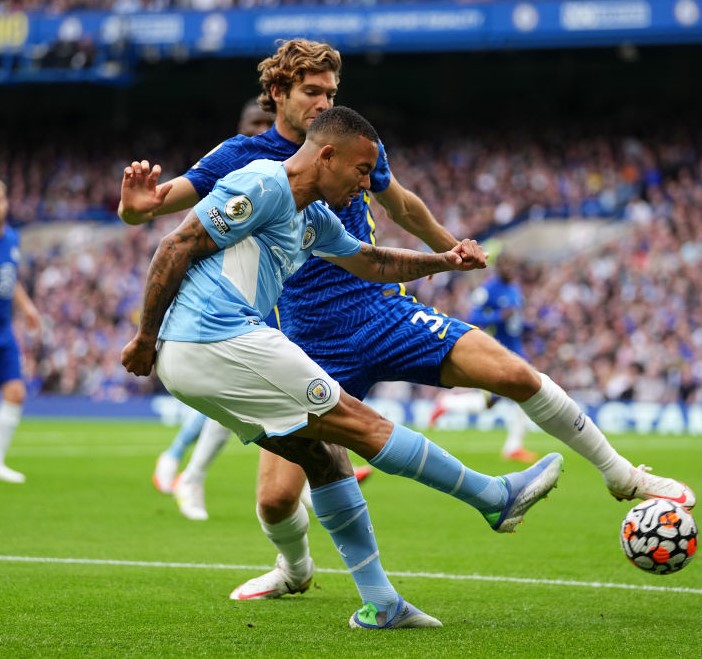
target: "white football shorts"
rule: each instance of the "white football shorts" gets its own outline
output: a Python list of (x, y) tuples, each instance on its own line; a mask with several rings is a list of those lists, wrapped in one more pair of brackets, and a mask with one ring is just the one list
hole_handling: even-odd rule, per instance
[(339, 401), (341, 386), (278, 329), (262, 327), (246, 334), (216, 343), (200, 343), (169, 341), (162, 342), (157, 353), (156, 372), (167, 390), (178, 399), (234, 431), (244, 443), (255, 441), (265, 436), (287, 435), (308, 424), (308, 413), (320, 416), (334, 407)]

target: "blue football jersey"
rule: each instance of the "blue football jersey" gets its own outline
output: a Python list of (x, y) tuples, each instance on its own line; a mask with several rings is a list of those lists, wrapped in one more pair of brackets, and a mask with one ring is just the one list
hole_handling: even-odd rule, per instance
[(361, 249), (360, 241), (346, 232), (339, 219), (326, 206), (315, 202), (298, 213), (284, 165), (280, 161), (256, 160), (240, 170), (234, 171), (218, 181), (211, 193), (199, 202), (194, 209), (202, 225), (220, 249), (210, 256), (194, 261), (189, 268), (164, 320), (159, 336), (163, 340), (199, 342), (216, 342), (249, 332), (261, 325), (278, 300), (286, 280), (294, 274), (313, 253), (322, 256), (351, 256)]
[(12, 335), (12, 314), (14, 293), (17, 280), (17, 273), (20, 259), (19, 240), (18, 235), (12, 227), (6, 226), (0, 240), (0, 341)]
[(472, 296), (473, 308), (468, 318), (468, 322), (481, 328), (492, 335), (503, 345), (519, 355), (523, 355), (522, 335), (524, 330), (523, 321), (523, 314), (524, 300), (520, 286), (513, 282), (505, 282), (498, 277), (492, 277), (482, 286), (475, 290)]

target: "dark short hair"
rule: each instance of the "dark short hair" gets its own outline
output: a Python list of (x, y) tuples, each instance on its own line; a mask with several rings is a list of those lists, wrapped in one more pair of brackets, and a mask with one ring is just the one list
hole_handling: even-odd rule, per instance
[(320, 113), (312, 122), (308, 128), (307, 133), (308, 137), (323, 136), (355, 136), (360, 135), (377, 144), (379, 140), (378, 134), (372, 125), (361, 115), (353, 109), (343, 106), (336, 106)]

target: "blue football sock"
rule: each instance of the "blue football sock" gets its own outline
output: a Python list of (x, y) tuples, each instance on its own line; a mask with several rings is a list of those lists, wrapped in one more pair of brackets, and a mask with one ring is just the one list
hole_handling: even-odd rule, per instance
[(199, 436), (207, 417), (203, 414), (198, 412), (190, 414), (183, 424), (167, 450), (166, 453), (180, 461), (184, 456), (189, 446), (195, 442)]
[(507, 489), (502, 479), (490, 476), (471, 470), (454, 457), (422, 435), (400, 425), (396, 425), (386, 444), (378, 454), (368, 462), (374, 466), (387, 473), (411, 478), (440, 491), (451, 495), (471, 505), (483, 513), (495, 512), (502, 509), (508, 498)]
[(380, 563), (379, 553), (366, 503), (354, 476), (310, 490), (315, 513), (321, 524), (328, 532), (355, 582), (364, 603), (371, 602), (381, 611), (388, 611), (388, 619), (392, 618), (399, 600), (399, 596), (389, 581)]

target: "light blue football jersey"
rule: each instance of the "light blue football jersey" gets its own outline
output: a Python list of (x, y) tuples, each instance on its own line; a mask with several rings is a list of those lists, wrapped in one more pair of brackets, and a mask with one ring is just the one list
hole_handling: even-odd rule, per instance
[(257, 160), (219, 180), (212, 191), (193, 208), (201, 223), (221, 250), (192, 263), (166, 315), (159, 334), (159, 339), (207, 343), (224, 340), (249, 332), (265, 324), (263, 320), (272, 310), (282, 291), (284, 281), (298, 270), (310, 256), (351, 256), (361, 250), (361, 242), (346, 231), (340, 220), (324, 205), (316, 202), (298, 213), (283, 163), (269, 160)]

